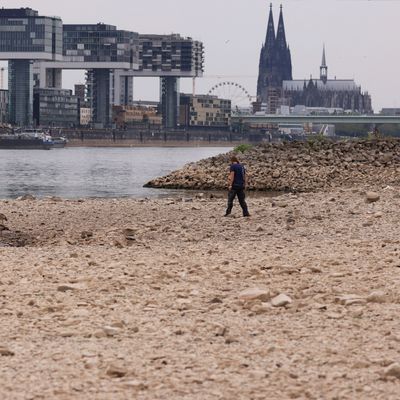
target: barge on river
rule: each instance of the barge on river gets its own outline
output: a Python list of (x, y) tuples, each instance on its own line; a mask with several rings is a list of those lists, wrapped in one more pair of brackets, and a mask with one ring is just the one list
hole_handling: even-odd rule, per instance
[(51, 149), (54, 145), (52, 138), (45, 131), (38, 129), (23, 129), (10, 133), (0, 134), (0, 149), (43, 149), (47, 150)]

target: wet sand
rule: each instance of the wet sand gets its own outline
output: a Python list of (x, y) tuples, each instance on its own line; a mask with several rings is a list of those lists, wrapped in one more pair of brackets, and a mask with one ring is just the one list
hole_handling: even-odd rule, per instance
[[(237, 202), (232, 217), (223, 218), (225, 199), (196, 198), (147, 200), (122, 199), (73, 201), (59, 199), (0, 201), (0, 212), (6, 215), (8, 229), (0, 235), (0, 291), (2, 302), (0, 321), (0, 399), (304, 399), (399, 399), (400, 375), (395, 364), (400, 362), (400, 187), (377, 186), (333, 190), (326, 192), (248, 199), (252, 218), (241, 218)], [(380, 200), (367, 202), (365, 192), (374, 189)]]

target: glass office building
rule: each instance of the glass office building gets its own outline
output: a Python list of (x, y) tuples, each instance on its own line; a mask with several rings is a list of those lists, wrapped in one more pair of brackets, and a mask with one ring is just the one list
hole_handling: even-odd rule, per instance
[(71, 90), (52, 88), (38, 88), (34, 90), (34, 103), (33, 114), (35, 124), (44, 127), (75, 127), (79, 125), (79, 110), (78, 97), (73, 95)]
[(33, 79), (32, 60), (58, 61), (62, 59), (62, 22), (60, 18), (40, 16), (37, 11), (29, 8), (21, 8), (19, 9), (0, 9), (0, 59), (9, 60), (9, 117), (10, 123), (18, 125), (31, 125), (33, 114)]
[(61, 60), (62, 54), (62, 22), (60, 18), (39, 16), (37, 11), (27, 8), (19, 9), (0, 9), (0, 59), (6, 59), (55, 60)]
[[(98, 23), (100, 24), (82, 25), (63, 25), (63, 32), (64, 54), (64, 61), (74, 62), (119, 63), (123, 63), (129, 68), (138, 63), (139, 44), (138, 33), (122, 30), (118, 30), (115, 26)], [(115, 64), (114, 67), (119, 67)]]
[(140, 43), (139, 56), (140, 62), (138, 71), (158, 73), (167, 75), (184, 76), (201, 76), (204, 69), (204, 55), (203, 44), (190, 38), (183, 37), (177, 34), (171, 35), (139, 35)]
[[(99, 24), (77, 25), (63, 25), (64, 63), (74, 64), (88, 70), (91, 104), (93, 111), (93, 123), (102, 126), (109, 126), (111, 122), (112, 87), (114, 82), (113, 71), (120, 69), (136, 69), (139, 62), (139, 34), (131, 31), (119, 30), (114, 26), (100, 23)], [(114, 84), (121, 85), (122, 80), (128, 86), (124, 92), (130, 93), (134, 80), (122, 77)]]

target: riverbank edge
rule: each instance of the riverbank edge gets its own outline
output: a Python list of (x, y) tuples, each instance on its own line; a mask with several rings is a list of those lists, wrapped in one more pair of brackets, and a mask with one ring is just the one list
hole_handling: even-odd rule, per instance
[(134, 147), (180, 147), (185, 148), (208, 147), (221, 147), (232, 148), (238, 145), (242, 144), (247, 142), (237, 142), (231, 143), (216, 141), (205, 142), (203, 141), (193, 141), (189, 142), (183, 141), (168, 141), (156, 140), (147, 142), (143, 142), (136, 140), (113, 141), (108, 139), (103, 139), (97, 140), (93, 139), (85, 140), (74, 139), (68, 141), (67, 147), (113, 147), (117, 148)]
[[(332, 142), (327, 140), (312, 142), (293, 142), (269, 143), (253, 146), (239, 154), (240, 161), (245, 165), (249, 175), (248, 189), (259, 191), (290, 192), (294, 193), (303, 192), (316, 192), (329, 189), (349, 187), (366, 184), (372, 185), (382, 181), (390, 186), (399, 185), (400, 161), (400, 139), (385, 139), (373, 140)], [(188, 164), (182, 168), (162, 177), (158, 177), (146, 183), (146, 188), (214, 190), (222, 190), (226, 188), (230, 162), (230, 157), (235, 152), (226, 152), (219, 155)]]

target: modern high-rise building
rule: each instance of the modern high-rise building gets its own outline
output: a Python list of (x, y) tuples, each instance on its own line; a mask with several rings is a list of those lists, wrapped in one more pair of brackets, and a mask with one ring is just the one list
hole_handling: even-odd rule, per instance
[(120, 30), (115, 26), (103, 24), (73, 24), (63, 25), (60, 18), (40, 16), (36, 10), (26, 9), (0, 9), (0, 59), (9, 59), (10, 119), (13, 124), (22, 125), (30, 125), (33, 121), (33, 89), (62, 89), (62, 70), (67, 69), (87, 70), (87, 99), (90, 103), (93, 124), (103, 127), (111, 126), (112, 122), (111, 113), (112, 105), (128, 106), (133, 104), (133, 83), (135, 77), (160, 77), (161, 96), (164, 126), (174, 128), (178, 122), (179, 98), (179, 77), (194, 78), (202, 75), (204, 58), (202, 43), (179, 35), (140, 35), (135, 32)]
[(9, 119), (12, 124), (23, 125), (28, 125), (32, 123), (33, 98), (33, 60), (57, 61), (62, 59), (62, 23), (60, 18), (40, 16), (38, 12), (29, 8), (13, 9), (7, 9), (1, 8), (0, 13), (0, 59), (9, 60)]
[(179, 107), (180, 77), (192, 77), (201, 76), (203, 72), (204, 55), (203, 44), (190, 38), (185, 38), (177, 34), (170, 35), (140, 35), (140, 56), (139, 71), (142, 76), (157, 74), (161, 77), (160, 82), (160, 93), (161, 109), (163, 117), (163, 125), (168, 128), (173, 128), (177, 126), (179, 119)]
[[(93, 111), (93, 122), (107, 126), (111, 124), (113, 98), (112, 93), (114, 78), (113, 71), (122, 69), (137, 69), (139, 62), (139, 33), (122, 30), (118, 30), (116, 26), (99, 23), (100, 24), (72, 25), (63, 25), (64, 63), (68, 63), (68, 69), (74, 64), (83, 69), (91, 69), (92, 85), (93, 89), (91, 98)], [(134, 90), (129, 86), (134, 84), (132, 79), (122, 77), (114, 84), (124, 91), (124, 99), (129, 97), (128, 93)]]

